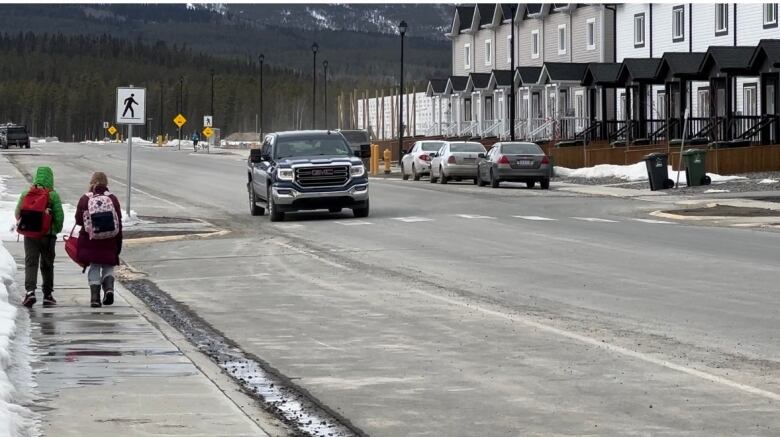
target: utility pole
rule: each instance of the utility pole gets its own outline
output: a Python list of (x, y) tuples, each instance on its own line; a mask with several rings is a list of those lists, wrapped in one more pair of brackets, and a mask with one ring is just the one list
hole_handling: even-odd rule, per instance
[(407, 23), (402, 20), (399, 24), (398, 28), (401, 38), (400, 72), (399, 97), (399, 111), (398, 115), (399, 119), (398, 129), (398, 135), (399, 153), (403, 153), (403, 94), (404, 90), (403, 86), (404, 76), (403, 70), (404, 64), (404, 38), (407, 27)]
[(211, 74), (211, 95), (210, 114), (212, 117), (212, 123), (213, 125), (214, 113), (214, 79), (215, 73), (213, 69), (212, 68), (210, 72)]
[(312, 108), (312, 129), (316, 129), (316, 83), (317, 71), (316, 58), (319, 47), (316, 42), (312, 44), (311, 49), (313, 53), (313, 68), (312, 72), (313, 76)]
[(515, 71), (515, 52), (514, 48), (515, 32), (515, 24), (516, 4), (511, 4), (511, 26), (510, 33), (511, 31), (510, 44), (511, 76), (509, 96), (510, 110), (510, 140), (515, 142), (515, 87), (514, 83)]
[(163, 138), (164, 136), (163, 130), (164, 128), (164, 112), (163, 105), (164, 97), (163, 99), (164, 93), (164, 86), (162, 81), (160, 81), (160, 120), (159, 124), (160, 128), (160, 134)]
[[(179, 114), (183, 114), (183, 76), (180, 76), (179, 99)], [(178, 128), (178, 150), (180, 150), (181, 144), (182, 130), (180, 126)]]
[(260, 67), (260, 94), (259, 117), (259, 134), (263, 133), (263, 79), (264, 59), (264, 55), (260, 54), (258, 58)]
[(327, 83), (328, 61), (324, 59), (323, 63), (324, 73), (323, 85), (324, 83), (324, 111), (325, 129), (329, 129), (328, 124), (328, 114)]

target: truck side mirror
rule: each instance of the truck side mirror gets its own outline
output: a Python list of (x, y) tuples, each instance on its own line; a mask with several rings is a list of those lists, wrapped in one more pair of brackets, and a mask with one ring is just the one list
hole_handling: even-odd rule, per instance
[(366, 159), (371, 157), (371, 145), (369, 144), (361, 144), (360, 146), (360, 150), (356, 153), (358, 158)]
[(262, 154), (262, 149), (251, 149), (249, 158), (251, 163), (259, 163), (265, 160), (266, 157)]

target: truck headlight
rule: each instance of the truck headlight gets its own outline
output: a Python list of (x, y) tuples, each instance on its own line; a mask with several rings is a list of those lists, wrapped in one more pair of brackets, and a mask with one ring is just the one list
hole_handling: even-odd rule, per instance
[(365, 170), (364, 166), (360, 165), (356, 166), (352, 166), (351, 169), (350, 173), (352, 177), (360, 177), (364, 175), (365, 174)]
[(293, 181), (294, 179), (294, 173), (293, 169), (285, 168), (281, 168), (277, 169), (277, 178), (280, 180), (289, 181)]

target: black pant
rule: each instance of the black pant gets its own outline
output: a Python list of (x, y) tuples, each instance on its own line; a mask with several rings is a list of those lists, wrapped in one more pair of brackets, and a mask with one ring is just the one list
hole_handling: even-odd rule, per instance
[(56, 236), (47, 236), (39, 239), (26, 237), (24, 238), (25, 258), (25, 288), (27, 292), (35, 291), (37, 287), (37, 272), (40, 264), (41, 275), (43, 280), (42, 289), (44, 294), (50, 294), (53, 290), (53, 284)]

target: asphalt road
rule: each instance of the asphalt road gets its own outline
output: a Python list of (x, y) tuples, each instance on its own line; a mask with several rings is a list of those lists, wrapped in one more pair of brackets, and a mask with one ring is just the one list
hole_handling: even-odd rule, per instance
[[(496, 190), (465, 184), (440, 185), (391, 179), (371, 181), (372, 211), (368, 219), (313, 213), (297, 214), (278, 224), (248, 214), (245, 161), (237, 155), (197, 155), (190, 152), (138, 147), (134, 152), (134, 210), (146, 215), (203, 218), (231, 232), (224, 237), (128, 246), (122, 258), (249, 353), (258, 356), (371, 436), (642, 435), (780, 435), (780, 348), (778, 340), (780, 232), (663, 223), (646, 214), (659, 206), (649, 201), (595, 197), (513, 187)], [(57, 187), (66, 201), (75, 202), (93, 170), (106, 170), (121, 201), (125, 198), (125, 147), (47, 143), (36, 150), (7, 153), (21, 167), (32, 171), (39, 163), (53, 165)]]

